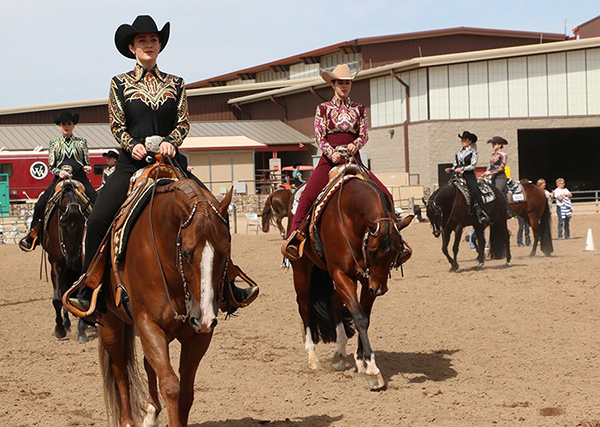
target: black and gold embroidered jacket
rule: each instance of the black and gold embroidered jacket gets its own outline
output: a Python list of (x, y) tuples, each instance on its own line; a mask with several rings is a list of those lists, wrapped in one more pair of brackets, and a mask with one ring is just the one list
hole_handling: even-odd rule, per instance
[(150, 70), (144, 68), (138, 63), (132, 71), (112, 77), (109, 96), (109, 120), (112, 132), (115, 138), (124, 150), (129, 155), (136, 144), (145, 142), (145, 137), (159, 135), (176, 147), (180, 146), (189, 132), (189, 116), (187, 99), (183, 79), (173, 75), (161, 72), (156, 66)]
[(68, 138), (60, 137), (52, 139), (49, 143), (48, 161), (51, 172), (55, 175), (59, 175), (62, 166), (67, 165), (72, 166), (75, 173), (80, 172), (84, 166), (90, 165), (89, 152), (86, 139), (74, 136)]

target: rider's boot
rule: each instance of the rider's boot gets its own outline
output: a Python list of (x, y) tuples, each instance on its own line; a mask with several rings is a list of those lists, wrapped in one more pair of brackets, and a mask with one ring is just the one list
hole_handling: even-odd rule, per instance
[(476, 203), (475, 204), (475, 209), (477, 217), (479, 223), (483, 225), (487, 225), (490, 223), (490, 219), (488, 215), (483, 208)]
[(308, 225), (308, 221), (304, 220), (299, 226), (297, 230), (295, 230), (291, 233), (289, 237), (282, 247), (282, 254), (290, 259), (290, 260), (295, 261), (301, 257), (302, 253), (301, 249), (306, 239), (306, 231)]
[(83, 312), (87, 312), (89, 309), (91, 303), (92, 291), (91, 289), (84, 285), (80, 291), (77, 298), (70, 298), (69, 301), (74, 307)]
[(41, 226), (41, 222), (38, 222), (28, 233), (26, 236), (19, 241), (19, 248), (26, 252), (30, 252), (34, 250), (37, 245), (38, 236)]

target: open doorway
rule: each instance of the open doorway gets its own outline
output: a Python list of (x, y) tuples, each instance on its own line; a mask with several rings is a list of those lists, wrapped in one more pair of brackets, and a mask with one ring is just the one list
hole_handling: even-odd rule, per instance
[(518, 130), (518, 149), (520, 178), (526, 178), (534, 182), (540, 178), (544, 178), (548, 183), (548, 189), (553, 189), (557, 178), (562, 177), (567, 181), (567, 188), (573, 191), (595, 190), (600, 189), (600, 170), (598, 163), (600, 156), (600, 127), (592, 128), (550, 129), (538, 129)]

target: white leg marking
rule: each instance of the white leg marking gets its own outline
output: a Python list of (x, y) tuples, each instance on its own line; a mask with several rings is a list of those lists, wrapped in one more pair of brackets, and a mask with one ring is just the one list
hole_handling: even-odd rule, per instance
[(313, 341), (310, 327), (307, 327), (305, 337), (305, 350), (307, 351), (309, 359), (309, 369), (317, 369), (319, 365), (319, 361), (315, 350), (316, 346)]
[(345, 330), (343, 321), (336, 326), (336, 336), (337, 350), (336, 354), (342, 357), (346, 357), (346, 348), (348, 340)]
[(373, 352), (370, 359), (366, 361), (367, 368), (366, 369), (366, 374), (369, 375), (377, 375), (381, 372), (380, 371), (375, 362), (375, 356)]
[(158, 421), (157, 410), (152, 404), (148, 404), (146, 411), (147, 413), (143, 421), (142, 427), (158, 427)]
[(213, 322), (216, 318), (216, 305), (213, 287), (213, 272), (214, 250), (212, 246), (208, 241), (206, 244), (202, 252), (201, 271), (201, 308), (202, 312), (201, 325), (201, 333), (208, 333), (212, 331), (212, 326)]
[(356, 351), (354, 354), (354, 357), (356, 365), (357, 373), (359, 374), (363, 374), (366, 372), (365, 363), (363, 359), (358, 358), (357, 353)]

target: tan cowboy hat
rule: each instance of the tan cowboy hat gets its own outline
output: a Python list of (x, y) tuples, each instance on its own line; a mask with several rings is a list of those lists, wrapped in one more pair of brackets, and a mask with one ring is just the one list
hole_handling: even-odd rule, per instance
[(337, 66), (332, 72), (326, 71), (322, 72), (321, 76), (328, 84), (332, 84), (333, 80), (348, 80), (352, 81), (356, 75), (351, 73), (349, 66), (346, 64), (341, 64)]

